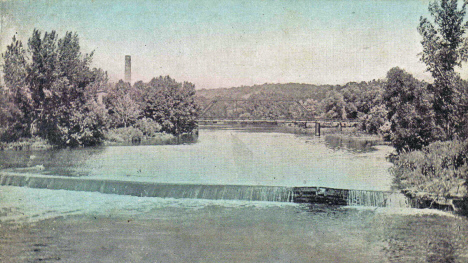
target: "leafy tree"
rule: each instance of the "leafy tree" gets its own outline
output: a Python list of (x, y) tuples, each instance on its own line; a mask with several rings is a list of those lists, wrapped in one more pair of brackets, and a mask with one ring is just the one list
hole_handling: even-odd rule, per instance
[(351, 119), (356, 119), (364, 114), (368, 114), (372, 107), (381, 103), (382, 83), (375, 81), (373, 81), (368, 83), (366, 82), (357, 83), (353, 82), (347, 83), (340, 92), (343, 95), (343, 99), (345, 103), (346, 114), (346, 118)]
[(99, 145), (104, 138), (104, 129), (108, 120), (107, 112), (105, 108), (97, 99), (97, 93), (104, 89), (107, 85), (108, 80), (107, 73), (100, 69), (93, 69), (94, 81), (84, 88), (83, 95), (84, 104), (81, 105), (80, 109), (72, 112), (69, 122), (70, 132), (68, 133), (75, 145)]
[(313, 99), (306, 99), (305, 101), (301, 102), (304, 107), (307, 111), (308, 116), (305, 117), (314, 118), (322, 114), (322, 110), (321, 109), (320, 104), (317, 100)]
[(464, 2), (460, 10), (458, 7), (458, 0), (442, 0), (434, 2), (429, 5), (429, 9), (430, 13), (433, 18), (433, 23), (426, 18), (421, 17), (418, 29), (423, 38), (422, 42), (423, 50), (421, 54), (421, 59), (426, 65), (428, 70), (432, 75), (434, 79), (434, 84), (428, 86), (428, 90), (433, 94), (433, 107), (435, 112), (436, 124), (441, 127), (444, 134), (444, 139), (451, 139), (456, 136), (459, 129), (459, 123), (453, 117), (465, 110), (464, 105), (456, 104), (455, 100), (457, 93), (466, 93), (467, 91), (464, 86), (455, 85), (459, 80), (459, 76), (455, 71), (455, 67), (461, 67), (462, 63), (468, 60), (468, 41), (465, 36), (468, 25), (464, 20), (467, 2)]
[(4, 107), (9, 113), (7, 126), (7, 130), (1, 138), (8, 141), (15, 140), (21, 137), (30, 135), (31, 124), (34, 117), (34, 107), (31, 96), (31, 92), (26, 84), (27, 71), (26, 52), (21, 42), (14, 36), (11, 44), (7, 46), (6, 52), (1, 56), (4, 60), (3, 72), (5, 85), (4, 96), (5, 101)]
[(391, 141), (398, 152), (401, 152), (419, 149), (433, 141), (439, 139), (440, 135), (437, 129), (434, 129), (434, 116), (431, 103), (432, 99), (425, 89), (425, 83), (420, 82), (407, 72), (398, 68), (392, 68), (387, 74), (387, 80), (383, 95), (383, 100), (388, 111), (387, 117), (391, 124)]
[(456, 123), (455, 130), (455, 135), (459, 137), (459, 139), (464, 139), (468, 138), (468, 81), (458, 78), (455, 84), (456, 89), (453, 97), (454, 105), (457, 105), (457, 109), (451, 117), (454, 123)]
[[(88, 101), (91, 93), (86, 91), (88, 86), (95, 86), (97, 82), (107, 81), (107, 77), (103, 77), (103, 71), (90, 69), (92, 54), (81, 54), (78, 35), (68, 31), (63, 38), (59, 39), (55, 31), (42, 33), (35, 29), (28, 41), (28, 49), (24, 51), (22, 43), (14, 38), (11, 44), (3, 55), (5, 65), (3, 69), (5, 83), (11, 94), (12, 99), (19, 112), (20, 125), (16, 125), (15, 129), (20, 131), (20, 136), (27, 136), (37, 135), (57, 145), (83, 145), (99, 143), (102, 126), (98, 123), (90, 123), (90, 105)], [(88, 133), (87, 129), (92, 129)]]
[(344, 101), (343, 95), (337, 91), (333, 90), (328, 93), (327, 94), (326, 98), (323, 103), (324, 113), (325, 111), (325, 117), (331, 119), (346, 119), (346, 104)]
[(368, 133), (373, 134), (380, 134), (387, 138), (387, 134), (388, 136), (387, 124), (389, 124), (388, 119), (387, 121), (388, 111), (383, 103), (375, 106), (370, 109), (369, 113), (363, 115), (359, 117), (360, 123), (360, 128)]
[(129, 84), (121, 80), (110, 88), (109, 87), (105, 103), (109, 111), (112, 120), (111, 127), (125, 127), (133, 125), (139, 116), (140, 117), (142, 115), (142, 111), (138, 101), (142, 99), (139, 91), (137, 91), (137, 87), (135, 84), (133, 87)]
[[(0, 127), (6, 127), (8, 124), (8, 114), (9, 116), (8, 109), (8, 101), (9, 99), (8, 94), (4, 87), (2, 86), (0, 86)], [(1, 129), (0, 131), (1, 133)]]
[(198, 108), (194, 102), (195, 86), (190, 82), (179, 83), (172, 79), (168, 76), (155, 78), (150, 81), (143, 97), (145, 101), (145, 105), (143, 111), (144, 117), (154, 120), (161, 125), (161, 131), (177, 135), (184, 133), (191, 132), (197, 127), (196, 122)]

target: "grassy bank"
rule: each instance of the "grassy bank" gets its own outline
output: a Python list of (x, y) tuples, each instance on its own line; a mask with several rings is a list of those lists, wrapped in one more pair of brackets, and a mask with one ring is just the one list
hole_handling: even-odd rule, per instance
[[(104, 139), (102, 143), (104, 145), (112, 146), (117, 145), (136, 145), (140, 144), (147, 145), (167, 145), (189, 143), (196, 142), (199, 133), (184, 134), (177, 136), (170, 134), (161, 132), (157, 132), (150, 134), (143, 134), (139, 129), (131, 127), (126, 128), (111, 129), (104, 132)], [(58, 147), (39, 137), (34, 137), (32, 138), (22, 138), (15, 142), (0, 142), (0, 150), (2, 151), (6, 150), (19, 151), (34, 151), (47, 150)]]
[(19, 141), (7, 143), (5, 142), (0, 142), (0, 150), (14, 150), (18, 151), (23, 150), (45, 150), (50, 149), (55, 147), (49, 143), (45, 140), (38, 137), (34, 137), (32, 138), (21, 138)]
[(198, 132), (186, 134), (182, 134), (178, 136), (162, 132), (155, 132), (148, 134), (144, 134), (140, 129), (132, 127), (127, 127), (125, 128), (120, 128), (108, 130), (104, 135), (104, 145), (108, 145), (112, 146), (117, 145), (140, 145), (138, 144), (147, 145), (171, 145), (176, 144), (191, 143), (196, 142), (198, 136)]
[[(443, 142), (434, 142), (420, 150), (403, 153), (393, 157), (392, 161), (394, 165), (390, 171), (395, 178), (395, 182), (401, 191), (414, 200), (421, 206), (425, 207), (440, 208), (451, 208), (455, 210), (463, 209), (466, 198), (468, 194), (467, 184), (468, 174), (468, 140), (462, 141), (455, 140)], [(466, 211), (461, 212), (466, 214)]]

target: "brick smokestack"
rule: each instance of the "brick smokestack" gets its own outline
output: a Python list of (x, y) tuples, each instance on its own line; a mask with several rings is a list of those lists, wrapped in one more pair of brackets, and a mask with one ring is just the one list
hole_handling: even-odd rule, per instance
[(126, 55), (125, 58), (125, 82), (131, 82), (131, 57), (130, 55)]

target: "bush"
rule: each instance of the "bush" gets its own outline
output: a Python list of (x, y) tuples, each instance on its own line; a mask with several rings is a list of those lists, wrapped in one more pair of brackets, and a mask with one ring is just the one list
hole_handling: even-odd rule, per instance
[(379, 134), (389, 139), (390, 128), (391, 124), (388, 122), (387, 117), (388, 111), (384, 105), (378, 105), (373, 107), (372, 107), (368, 114), (361, 115), (359, 119), (360, 121), (360, 129), (365, 131), (371, 134)]
[(142, 131), (140, 129), (132, 127), (123, 127), (125, 128), (120, 128), (112, 129), (106, 132), (105, 137), (105, 139), (111, 142), (130, 142), (135, 138), (140, 138), (140, 139), (144, 136)]
[(151, 119), (144, 117), (144, 118), (137, 120), (134, 126), (135, 127), (142, 131), (142, 132), (145, 136), (152, 137), (154, 136), (161, 131), (162, 127), (159, 123), (156, 122)]
[(440, 197), (459, 197), (466, 196), (467, 192), (466, 184), (468, 177), (468, 141), (456, 141), (436, 142), (432, 143), (421, 150), (404, 153), (402, 153), (393, 160), (394, 165), (391, 169), (391, 173), (395, 176), (396, 181), (400, 188), (410, 192), (422, 194), (429, 193), (434, 194)]

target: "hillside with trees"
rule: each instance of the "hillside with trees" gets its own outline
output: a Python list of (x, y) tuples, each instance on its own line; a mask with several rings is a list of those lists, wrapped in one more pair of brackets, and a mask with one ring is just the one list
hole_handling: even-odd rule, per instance
[[(318, 85), (293, 83), (283, 84), (268, 84), (208, 90), (207, 89), (197, 90), (196, 99), (201, 108), (205, 109), (214, 100), (220, 100), (209, 109), (203, 117), (212, 118), (228, 118), (251, 119), (257, 118), (302, 119), (324, 118), (329, 119), (358, 119), (369, 113), (373, 106), (380, 104), (382, 89), (384, 82), (379, 79), (367, 82), (351, 82), (344, 85)], [(239, 100), (235, 103), (221, 101), (222, 99)]]

